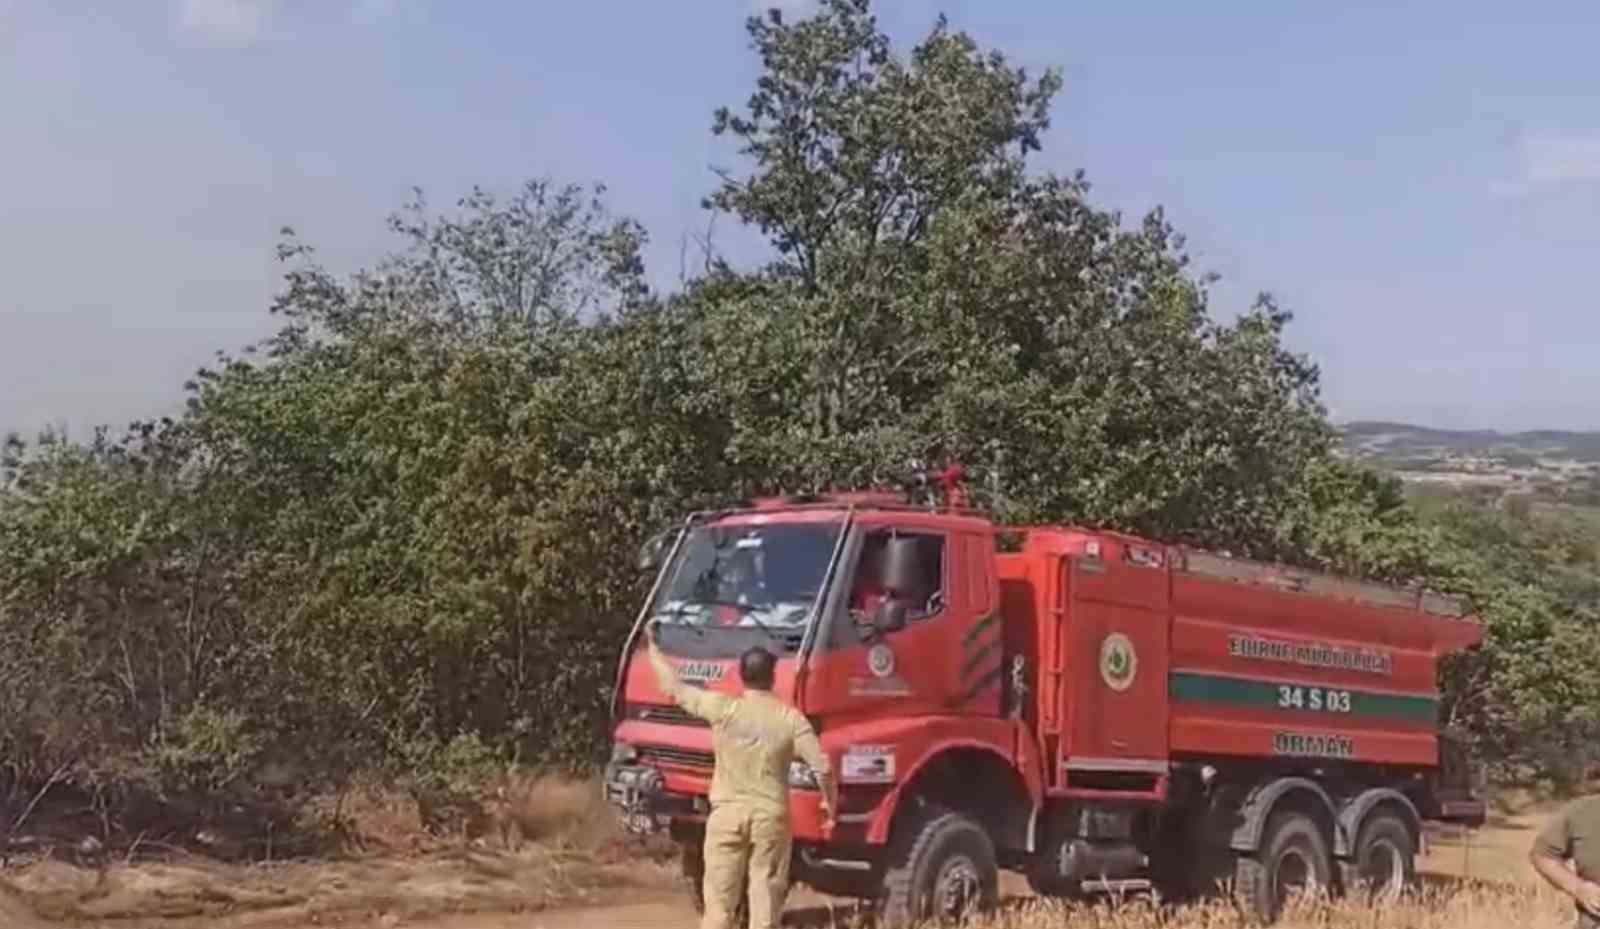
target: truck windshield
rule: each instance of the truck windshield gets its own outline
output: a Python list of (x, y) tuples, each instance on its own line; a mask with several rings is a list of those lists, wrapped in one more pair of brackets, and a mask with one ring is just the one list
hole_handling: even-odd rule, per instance
[(692, 529), (684, 541), (651, 608), (651, 617), (667, 625), (715, 627), (759, 627), (784, 632), (803, 628), (808, 623), (842, 527), (837, 523), (769, 523), (761, 525), (702, 526)]

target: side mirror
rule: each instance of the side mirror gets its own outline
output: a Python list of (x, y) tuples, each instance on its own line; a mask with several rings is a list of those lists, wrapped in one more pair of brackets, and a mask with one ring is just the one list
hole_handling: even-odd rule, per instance
[(667, 551), (674, 531), (669, 530), (658, 533), (647, 540), (639, 549), (637, 560), (637, 565), (640, 572), (645, 573), (651, 572), (659, 568)]
[(891, 539), (885, 549), (881, 570), (881, 584), (901, 596), (908, 597), (914, 602), (919, 602), (927, 596), (934, 586), (934, 579), (927, 576), (927, 565), (923, 556), (922, 543), (918, 538), (901, 536)]

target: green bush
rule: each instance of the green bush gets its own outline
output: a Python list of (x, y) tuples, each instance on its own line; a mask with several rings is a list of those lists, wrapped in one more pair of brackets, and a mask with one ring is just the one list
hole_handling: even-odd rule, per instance
[[(895, 55), (862, 0), (832, 0), (811, 20), (752, 19), (749, 34), (767, 69), (745, 113), (719, 112), (713, 128), (740, 141), (750, 172), (727, 177), (709, 203), (771, 238), (771, 261), (737, 270), (708, 252), (704, 272), (668, 296), (644, 287), (640, 227), (610, 214), (600, 192), (533, 181), (505, 201), (478, 190), (442, 216), (417, 199), (390, 222), (403, 247), (378, 267), (337, 279), (291, 233), (284, 236), (285, 286), (272, 307), (284, 325), (274, 338), (195, 377), (184, 414), (80, 445), (56, 439), (9, 445), (0, 513), (0, 753), (14, 781), (138, 782), (176, 793), (242, 790), (258, 784), (335, 787), (362, 773), (389, 774), (443, 805), (493, 762), (582, 768), (601, 757), (615, 657), (644, 590), (631, 558), (639, 541), (689, 508), (759, 493), (871, 484), (903, 475), (908, 462), (960, 458), (971, 470), (978, 500), (1009, 521), (1071, 521), (1395, 580), (1426, 579), (1473, 594), (1496, 627), (1488, 655), (1451, 669), (1448, 706), (1505, 760), (1529, 757), (1511, 735), (1588, 722), (1596, 675), (1581, 665), (1593, 617), (1575, 615), (1515, 558), (1481, 555), (1481, 533), (1456, 522), (1419, 522), (1394, 482), (1335, 457), (1314, 366), (1281, 343), (1290, 318), (1268, 298), (1222, 323), (1159, 210), (1131, 227), (1090, 203), (1085, 181), (1031, 171), (1058, 77), (1029, 78), (941, 22), (908, 56)], [(1571, 747), (1553, 737), (1538, 756)]]

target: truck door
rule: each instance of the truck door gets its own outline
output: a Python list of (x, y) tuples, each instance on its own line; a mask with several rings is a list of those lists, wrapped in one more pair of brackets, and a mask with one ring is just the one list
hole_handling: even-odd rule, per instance
[(1067, 558), (1063, 568), (1069, 606), (1067, 619), (1073, 677), (1072, 737), (1068, 746), (1066, 767), (1108, 770), (1165, 769), (1168, 745), (1167, 681), (1168, 675), (1168, 630), (1165, 573), (1160, 569), (1126, 563), (1121, 558)]
[[(961, 559), (969, 553), (965, 535), (942, 528), (914, 524), (864, 528), (850, 566), (846, 600), (830, 619), (826, 640), (813, 663), (812, 680), (806, 687), (806, 712), (818, 716), (840, 713), (893, 716), (944, 715), (964, 711), (966, 707), (993, 704), (998, 712), (1002, 661), (1000, 623), (989, 620), (979, 629), (972, 602), (973, 573), (964, 569)], [(902, 546), (901, 556), (912, 552), (919, 567), (914, 578), (902, 571), (897, 583), (885, 583), (884, 564), (892, 546)], [(885, 627), (872, 625), (881, 603), (890, 598), (899, 600), (904, 611)]]

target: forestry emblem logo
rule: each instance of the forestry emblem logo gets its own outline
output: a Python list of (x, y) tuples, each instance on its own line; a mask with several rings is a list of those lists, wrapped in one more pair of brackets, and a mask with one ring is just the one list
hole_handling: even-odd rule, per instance
[(1108, 687), (1115, 691), (1121, 692), (1127, 690), (1134, 682), (1137, 672), (1137, 654), (1133, 643), (1125, 634), (1113, 633), (1104, 639), (1100, 652), (1100, 668), (1103, 680)]

